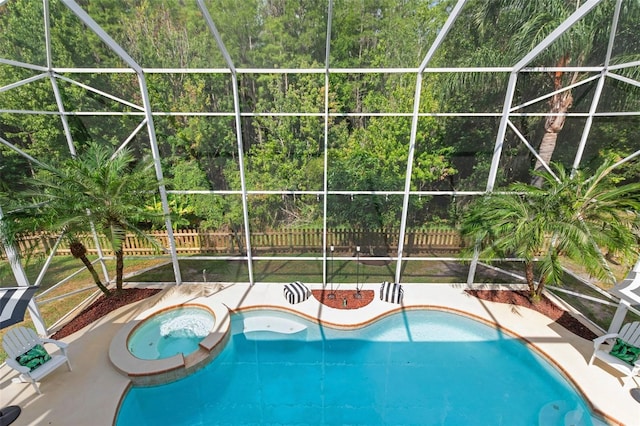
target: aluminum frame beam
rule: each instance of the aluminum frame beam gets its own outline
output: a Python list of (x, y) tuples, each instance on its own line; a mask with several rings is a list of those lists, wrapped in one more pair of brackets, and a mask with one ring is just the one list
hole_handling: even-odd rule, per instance
[(599, 104), (606, 77), (606, 70), (609, 66), (614, 45), (615, 37), (620, 14), (622, 0), (617, 0), (612, 20), (612, 24), (609, 36), (609, 41), (604, 62), (604, 69), (600, 74), (599, 78), (589, 111), (589, 115), (585, 124), (574, 160), (572, 168), (572, 176), (579, 167), (590, 131), (593, 123), (594, 115)]
[(240, 102), (237, 73), (232, 60), (222, 40), (213, 20), (210, 15), (208, 10), (202, 0), (198, 0), (198, 5), (215, 40), (231, 72), (234, 104), (234, 112), (236, 128), (236, 138), (238, 150), (238, 158), (242, 195), (243, 217), (245, 234), (248, 270), (250, 285), (254, 284), (252, 252), (250, 237), (250, 225), (248, 213), (247, 191), (244, 162), (244, 154), (242, 130)]
[[(328, 4), (326, 36), (325, 43), (325, 63), (324, 86), (324, 100), (323, 123), (323, 217), (323, 286), (327, 286), (327, 259), (328, 237), (327, 233), (328, 225), (327, 221), (328, 209), (328, 155), (329, 111), (329, 104), (330, 74), (329, 70), (332, 23), (333, 11), (333, 0), (329, 0)], [(333, 245), (331, 245), (331, 254), (333, 263)], [(330, 280), (333, 282), (333, 275)], [(332, 266), (332, 274), (333, 272), (333, 264)]]
[(604, 0), (588, 0), (582, 5), (562, 23), (556, 28), (526, 55), (512, 67), (512, 72), (519, 72), (557, 39), (561, 36), (576, 23), (586, 15), (597, 5)]
[(158, 188), (160, 196), (170, 245), (169, 249), (171, 253), (172, 263), (176, 284), (181, 284), (182, 280), (177, 255), (170, 216), (170, 210), (167, 197), (166, 189), (163, 183), (163, 173), (160, 161), (159, 149), (157, 143), (152, 111), (146, 80), (142, 69), (132, 57), (114, 40), (73, 0), (59, 0), (64, 4), (119, 57), (136, 72), (143, 104), (144, 112), (146, 118), (151, 150), (157, 179), (159, 183)]
[[(30, 286), (29, 280), (20, 260), (20, 256), (14, 245), (8, 241), (6, 236), (3, 232), (3, 227), (0, 226), (0, 243), (3, 247), (9, 264), (18, 286)], [(45, 322), (35, 300), (32, 298), (29, 302), (28, 309), (36, 329), (39, 334), (43, 336), (48, 336)], [(0, 225), (4, 216), (0, 205)]]
[(411, 125), (409, 145), (405, 178), (405, 184), (401, 219), (397, 253), (398, 259), (396, 264), (395, 279), (395, 283), (400, 283), (402, 267), (402, 259), (403, 255), (410, 195), (413, 165), (414, 160), (418, 123), (421, 98), (423, 73), (433, 56), (444, 40), (450, 29), (456, 20), (466, 1), (467, 0), (458, 0), (439, 33), (430, 47), (421, 64), (416, 75), (416, 84), (414, 94), (413, 112)]

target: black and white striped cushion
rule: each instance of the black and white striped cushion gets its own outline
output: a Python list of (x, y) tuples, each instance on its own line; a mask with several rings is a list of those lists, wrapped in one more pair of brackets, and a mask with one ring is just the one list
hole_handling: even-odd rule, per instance
[(404, 292), (401, 284), (392, 283), (385, 281), (381, 284), (380, 293), (380, 299), (387, 302), (401, 304), (402, 302)]
[(306, 300), (310, 297), (311, 293), (309, 289), (300, 281), (295, 281), (284, 286), (284, 295), (290, 304), (295, 304)]

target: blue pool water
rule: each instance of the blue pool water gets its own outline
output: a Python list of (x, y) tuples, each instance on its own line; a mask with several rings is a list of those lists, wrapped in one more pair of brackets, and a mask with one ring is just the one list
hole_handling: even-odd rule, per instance
[(193, 306), (187, 306), (169, 310), (155, 315), (145, 320), (130, 336), (127, 343), (129, 351), (137, 358), (151, 360), (167, 358), (180, 353), (187, 355), (198, 349), (199, 342), (210, 333), (214, 324), (214, 316), (206, 309)]
[(395, 314), (358, 331), (342, 331), (320, 326), (292, 315), (272, 311), (267, 314), (292, 319), (306, 325), (307, 330), (292, 334), (281, 334), (265, 331), (243, 333), (243, 319), (251, 315), (265, 315), (265, 311), (232, 316), (232, 336), (223, 352), (205, 368), (182, 380), (162, 386), (131, 388), (125, 397), (116, 421), (117, 426), (140, 425), (446, 425), (565, 425), (565, 419), (578, 426), (595, 424), (584, 401), (558, 372), (519, 341), (495, 329), (468, 318), (444, 312), (421, 310)]

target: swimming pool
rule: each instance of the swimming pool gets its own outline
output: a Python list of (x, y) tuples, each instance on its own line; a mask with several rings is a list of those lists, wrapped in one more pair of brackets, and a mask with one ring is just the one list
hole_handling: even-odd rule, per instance
[(143, 321), (139, 327), (132, 333), (128, 340), (128, 350), (139, 359), (152, 360), (168, 358), (179, 353), (188, 355), (198, 349), (199, 342), (210, 333), (214, 324), (214, 317), (211, 312), (203, 308), (192, 306), (185, 306), (168, 310), (152, 316)]
[[(416, 310), (392, 315), (359, 330), (347, 331), (323, 327), (289, 314), (273, 311), (251, 312), (232, 316), (232, 337), (223, 352), (205, 368), (184, 379), (163, 386), (131, 388), (123, 400), (116, 422), (117, 426), (166, 424), (177, 425), (208, 425), (309, 424), (338, 425), (351, 424), (430, 425), (544, 425), (564, 424), (567, 419), (578, 425), (601, 424), (592, 418), (586, 403), (565, 379), (548, 363), (517, 340), (493, 328), (468, 318), (440, 311)], [(275, 333), (271, 331), (242, 332), (246, 318), (269, 315), (297, 322), (307, 327), (293, 333)]]

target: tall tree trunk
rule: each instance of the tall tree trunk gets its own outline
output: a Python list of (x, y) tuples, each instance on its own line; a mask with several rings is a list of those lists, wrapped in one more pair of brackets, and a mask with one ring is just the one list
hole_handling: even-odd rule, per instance
[(81, 260), (85, 266), (92, 276), (95, 283), (98, 287), (106, 296), (110, 296), (111, 294), (107, 287), (102, 283), (93, 265), (90, 261), (86, 256), (87, 250), (83, 243), (77, 240), (72, 240), (70, 244), (70, 250), (73, 257)]
[[(541, 159), (548, 165), (550, 162), (557, 143), (558, 134), (562, 129), (566, 121), (566, 117), (561, 115), (547, 117), (545, 124), (545, 133), (542, 139), (538, 152)], [(570, 90), (556, 95), (552, 99), (552, 107), (549, 112), (552, 113), (564, 114), (568, 111), (572, 104), (573, 98)], [(532, 179), (532, 184), (538, 187), (542, 184), (542, 178), (537, 176)], [(544, 170), (542, 162), (537, 159), (534, 170), (539, 171)]]
[(97, 272), (88, 258), (84, 255), (79, 258), (83, 263), (91, 274), (93, 278), (95, 283), (103, 293), (107, 296), (111, 296), (111, 293), (105, 285), (101, 283), (101, 281)]
[(246, 255), (242, 242), (242, 240), (235, 226), (231, 226), (232, 236), (235, 241), (238, 248), (238, 252), (242, 255)]
[(529, 291), (529, 297), (533, 302), (535, 299), (536, 289), (534, 279), (534, 263), (531, 261), (527, 261), (525, 264), (525, 276)]
[(116, 289), (119, 293), (123, 288), (123, 273), (124, 267), (123, 256), (123, 252), (122, 248), (115, 252), (116, 258)]
[(540, 302), (542, 299), (542, 295), (545, 288), (545, 280), (542, 276), (535, 290), (534, 296), (532, 300), (533, 304)]
[[(547, 117), (544, 125), (545, 133), (539, 147), (538, 153), (540, 157), (545, 164), (550, 164), (553, 153), (555, 149), (559, 132), (563, 129), (566, 119), (565, 115), (572, 106), (573, 98), (571, 90), (566, 90), (556, 94), (549, 100), (549, 113), (554, 114), (561, 114), (559, 115), (552, 115)], [(554, 90), (560, 90), (564, 87), (562, 79), (564, 73), (559, 71), (553, 74), (554, 82)], [(538, 176), (533, 176), (531, 184), (540, 187), (542, 183), (542, 178)], [(545, 170), (542, 162), (537, 159), (533, 170), (538, 171)], [(568, 59), (565, 57), (558, 62), (557, 66), (566, 66)], [(570, 83), (577, 81), (577, 73), (574, 73)]]

